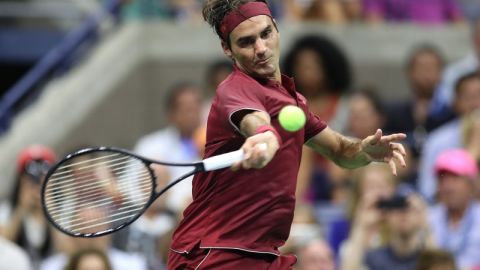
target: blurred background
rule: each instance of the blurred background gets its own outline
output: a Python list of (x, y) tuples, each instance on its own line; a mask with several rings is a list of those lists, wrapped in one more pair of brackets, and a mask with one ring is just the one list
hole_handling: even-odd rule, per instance
[[(451, 267), (442, 269), (480, 269), (480, 229), (480, 219), (478, 165), (480, 158), (480, 80), (478, 60), (480, 56), (480, 0), (270, 0), (269, 4), (278, 23), (282, 50), (281, 64), (283, 72), (295, 78), (297, 90), (308, 98), (310, 109), (342, 133), (362, 138), (381, 128), (387, 133), (404, 132), (409, 136), (404, 143), (409, 153), (408, 166), (393, 178), (383, 165), (375, 164), (356, 171), (342, 170), (305, 148), (297, 187), (297, 208), (290, 238), (282, 252), (298, 254), (297, 269), (388, 269), (435, 269), (439, 265)], [(105, 145), (125, 148), (150, 157), (175, 161), (201, 159), (208, 108), (217, 85), (231, 72), (231, 64), (223, 54), (218, 38), (201, 17), (202, 0), (0, 0), (0, 192), (0, 269), (80, 269), (81, 263), (97, 263), (97, 269), (164, 269), (171, 231), (191, 197), (188, 184), (152, 209), (140, 223), (112, 237), (68, 240), (49, 227), (43, 218), (38, 197), (39, 187), (46, 168), (67, 153), (83, 147)], [(189, 148), (172, 157), (174, 149)], [(172, 177), (178, 172), (166, 172)]]

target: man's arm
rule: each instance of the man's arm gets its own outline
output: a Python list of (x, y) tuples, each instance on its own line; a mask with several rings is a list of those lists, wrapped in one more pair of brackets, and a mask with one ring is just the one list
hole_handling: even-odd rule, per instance
[[(257, 132), (259, 127), (267, 125), (270, 126), (270, 117), (267, 113), (260, 111), (253, 111), (244, 115), (240, 121), (239, 126), (240, 131), (247, 139), (241, 148), (245, 154), (243, 161), (235, 164), (231, 167), (235, 170), (241, 167), (245, 169), (256, 168), (261, 168), (267, 165), (273, 157), (280, 146), (280, 142), (275, 133), (271, 131), (267, 131), (260, 133)], [(267, 145), (267, 149), (262, 149), (257, 145), (264, 142)]]
[(406, 138), (406, 134), (395, 134), (384, 136), (379, 128), (375, 134), (367, 137), (362, 140), (354, 138), (347, 137), (327, 127), (322, 131), (309, 140), (306, 144), (317, 152), (325, 156), (330, 159), (338, 165), (345, 168), (352, 169), (367, 165), (372, 161), (385, 162), (389, 164), (394, 175), (396, 175), (396, 164), (394, 160), (397, 160), (402, 166), (406, 166), (404, 158), (406, 154), (404, 147), (398, 142)]

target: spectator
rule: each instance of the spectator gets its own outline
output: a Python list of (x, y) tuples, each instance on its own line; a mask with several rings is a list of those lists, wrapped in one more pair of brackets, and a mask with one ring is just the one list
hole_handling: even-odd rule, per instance
[(283, 68), (288, 76), (294, 77), (297, 89), (301, 93), (308, 99), (310, 110), (329, 123), (329, 126), (336, 130), (343, 131), (348, 113), (344, 110), (347, 106), (347, 100), (345, 96), (352, 83), (352, 73), (349, 60), (342, 50), (329, 37), (313, 35), (306, 35), (298, 39), (286, 56), (283, 64)]
[(84, 250), (97, 250), (97, 254), (99, 253), (103, 254), (107, 257), (112, 269), (117, 270), (147, 270), (148, 268), (145, 258), (136, 254), (130, 254), (114, 248), (113, 249), (110, 235), (92, 238), (75, 238), (56, 232), (52, 235), (57, 245), (57, 253), (42, 261), (39, 270), (61, 270), (70, 265), (78, 264), (79, 256), (84, 258)]
[(18, 246), (0, 236), (0, 268), (6, 270), (29, 270), (33, 269), (29, 258), (27, 253), (22, 249)]
[(203, 108), (204, 122), (206, 123), (213, 97), (215, 96), (215, 92), (219, 84), (228, 77), (233, 70), (233, 65), (231, 61), (225, 60), (217, 60), (209, 64), (205, 78), (206, 84), (206, 91), (207, 89), (205, 103)]
[[(480, 109), (480, 76), (476, 73), (472, 73), (464, 76), (458, 80), (456, 87), (456, 92), (454, 105), (455, 111), (459, 118), (451, 121), (429, 134), (425, 143), (423, 153), (420, 160), (418, 187), (422, 194), (429, 202), (433, 202), (435, 198), (436, 182), (434, 172), (434, 164), (436, 159), (440, 153), (446, 150), (454, 148), (460, 148), (470, 146), (472, 151), (476, 149), (474, 146), (476, 138), (475, 136), (465, 136), (466, 129), (462, 128), (470, 119), (476, 115), (475, 110)], [(480, 157), (480, 153), (474, 153), (478, 159)], [(480, 126), (475, 129), (480, 129)]]
[(347, 270), (358, 270), (363, 269), (363, 258), (367, 252), (384, 244), (385, 240), (385, 235), (383, 221), (383, 213), (377, 206), (377, 202), (383, 198), (390, 198), (394, 193), (396, 184), (396, 180), (391, 174), (388, 167), (383, 164), (371, 164), (368, 166), (356, 171), (352, 179), (353, 185), (350, 206), (348, 210), (349, 220), (339, 220), (332, 224), (332, 232), (329, 238), (334, 248), (341, 244), (340, 251), (340, 269)]
[(283, 0), (284, 18), (289, 21), (313, 20), (333, 24), (343, 24), (350, 21), (354, 21), (360, 18), (361, 14), (361, 1), (359, 0), (342, 1), (332, 0), (310, 0), (306, 1), (294, 0)]
[(462, 15), (456, 0), (364, 0), (364, 8), (365, 16), (367, 21), (375, 23), (388, 21), (393, 22), (409, 22), (423, 24), (442, 24), (452, 22), (458, 22), (462, 20)]
[[(314, 113), (329, 123), (329, 126), (336, 130), (344, 131), (348, 115), (348, 99), (345, 94), (350, 87), (352, 80), (350, 66), (347, 58), (337, 45), (328, 38), (322, 36), (312, 35), (306, 35), (297, 40), (287, 55), (283, 64), (283, 69), (287, 75), (295, 77), (297, 90), (305, 96), (309, 102), (309, 109)], [(325, 160), (308, 148), (304, 148), (300, 170), (297, 185), (297, 197), (301, 199), (312, 200), (313, 194), (309, 194), (312, 181), (316, 178), (325, 183), (327, 176), (323, 174), (315, 175), (317, 167), (325, 168), (327, 163)]]
[(474, 52), (470, 53), (460, 60), (448, 66), (444, 71), (440, 85), (436, 91), (432, 101), (431, 112), (433, 118), (442, 119), (452, 111), (454, 102), (456, 89), (455, 86), (460, 78), (479, 69), (480, 45), (480, 17), (477, 13), (476, 19), (471, 22), (471, 35), (473, 48)]
[(440, 81), (444, 63), (443, 56), (437, 48), (430, 44), (422, 44), (413, 49), (408, 58), (405, 70), (409, 83), (412, 97), (404, 101), (397, 101), (390, 104), (386, 107), (387, 118), (385, 130), (388, 132), (405, 132), (407, 135), (407, 143), (413, 151), (415, 157), (419, 156), (428, 132), (429, 132), (442, 123), (434, 123), (428, 116), (430, 105), (434, 92)]
[(435, 163), (435, 174), (438, 180), (439, 199), (440, 203), (433, 207), (430, 212), (430, 222), (435, 239), (440, 248), (447, 250), (454, 254), (457, 264), (460, 269), (470, 269), (480, 264), (480, 230), (478, 230), (480, 223), (480, 205), (474, 198), (474, 187), (477, 183), (478, 179), (478, 170), (477, 163), (469, 153), (462, 149), (453, 149), (441, 153)]
[(309, 240), (302, 245), (297, 248), (298, 259), (297, 266), (296, 270), (332, 270), (336, 269), (333, 253), (330, 247), (327, 242), (320, 238), (314, 238)]
[[(192, 84), (183, 82), (176, 85), (169, 91), (165, 99), (165, 105), (168, 122), (167, 126), (163, 129), (147, 135), (141, 138), (135, 147), (134, 151), (140, 155), (154, 159), (164, 160), (168, 160), (172, 162), (186, 162), (199, 160), (199, 150), (193, 138), (195, 132), (201, 125), (201, 116), (202, 103), (200, 90)], [(181, 212), (191, 198), (191, 181), (185, 180), (178, 184), (169, 192), (166, 203), (166, 207), (170, 210), (176, 213)], [(166, 171), (169, 175), (171, 179), (175, 179), (184, 174), (188, 168), (179, 168), (167, 168)], [(165, 171), (160, 174), (165, 175)]]
[(201, 1), (197, 0), (169, 0), (172, 13), (174, 19), (179, 22), (183, 23), (187, 22), (188, 23), (197, 23), (202, 21), (201, 8)]
[(167, 19), (171, 19), (172, 15), (168, 5), (166, 1), (146, 0), (130, 0), (123, 6), (121, 11), (123, 18), (130, 19), (152, 19), (152, 18), (156, 19), (160, 18)]
[(429, 226), (427, 219), (427, 214), (426, 203), (417, 195), (398, 189), (396, 195), (385, 202), (385, 204), (380, 208), (385, 210), (385, 226), (388, 241), (386, 245), (368, 252), (365, 258), (365, 264), (369, 270), (382, 270), (386, 269), (397, 270), (410, 270), (414, 268), (422, 248), (434, 245), (431, 237)]
[(49, 167), (54, 163), (56, 158), (54, 152), (50, 149), (44, 146), (38, 145), (33, 145), (25, 148), (17, 155), (17, 178), (12, 196), (8, 202), (4, 202), (2, 208), (4, 213), (0, 214), (5, 219), (0, 222), (5, 238), (17, 244), (24, 249), (32, 260), (34, 267), (44, 258), (49, 255), (52, 250), (52, 245), (50, 235), (50, 227), (48, 226), (41, 207), (40, 196), (40, 192), (41, 184)]
[[(348, 103), (348, 116), (346, 128), (347, 134), (354, 137), (359, 136), (367, 136), (378, 129), (383, 127), (385, 120), (383, 107), (379, 98), (372, 91), (366, 90), (357, 91), (352, 94)], [(327, 169), (321, 170), (314, 168), (312, 191), (314, 197), (317, 201), (320, 200), (319, 207), (328, 207), (330, 209), (336, 205), (340, 206), (348, 201), (349, 185), (349, 181), (351, 177), (349, 170), (342, 169), (330, 162), (328, 162), (323, 166)], [(322, 213), (323, 218), (327, 216), (326, 213)], [(325, 202), (328, 200), (331, 204)]]
[(64, 270), (112, 270), (109, 260), (107, 256), (103, 251), (96, 249), (83, 249), (85, 250), (80, 250), (70, 256), (69, 260)]
[(454, 257), (448, 252), (442, 250), (438, 250), (426, 249), (421, 252), (418, 258), (415, 270), (457, 270)]
[(480, 13), (480, 2), (477, 0), (459, 0), (459, 4), (461, 8), (464, 17), (469, 21), (471, 21), (477, 19)]

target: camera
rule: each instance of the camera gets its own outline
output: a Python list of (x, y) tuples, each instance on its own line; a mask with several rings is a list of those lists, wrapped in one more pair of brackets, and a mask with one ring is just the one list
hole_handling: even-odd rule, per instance
[(389, 198), (381, 199), (376, 203), (377, 208), (385, 210), (397, 210), (404, 209), (408, 207), (408, 204), (407, 197), (402, 195), (396, 195)]

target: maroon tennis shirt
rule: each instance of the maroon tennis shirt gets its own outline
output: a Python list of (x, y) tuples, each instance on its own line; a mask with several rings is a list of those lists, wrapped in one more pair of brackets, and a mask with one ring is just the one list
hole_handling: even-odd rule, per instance
[[(294, 212), (296, 181), (301, 157), (302, 145), (309, 139), (323, 130), (327, 126), (324, 122), (308, 111), (305, 97), (295, 91), (293, 80), (283, 75), (281, 84), (274, 81), (258, 81), (247, 75), (235, 66), (234, 72), (219, 86), (208, 117), (205, 158), (240, 149), (246, 138), (241, 135), (231, 119), (232, 114), (241, 110), (254, 110), (267, 112), (271, 117), (271, 123), (281, 135), (283, 142), (270, 163), (265, 168), (234, 171), (226, 169), (197, 174), (193, 180), (193, 201), (184, 212), (184, 216), (173, 236), (172, 251), (187, 253), (197, 245), (203, 248), (215, 248), (236, 249), (253, 252), (279, 254), (278, 249), (288, 238)], [(307, 119), (305, 127), (296, 132), (287, 132), (280, 127), (278, 120), (279, 110), (289, 104), (297, 105), (306, 112)]]

